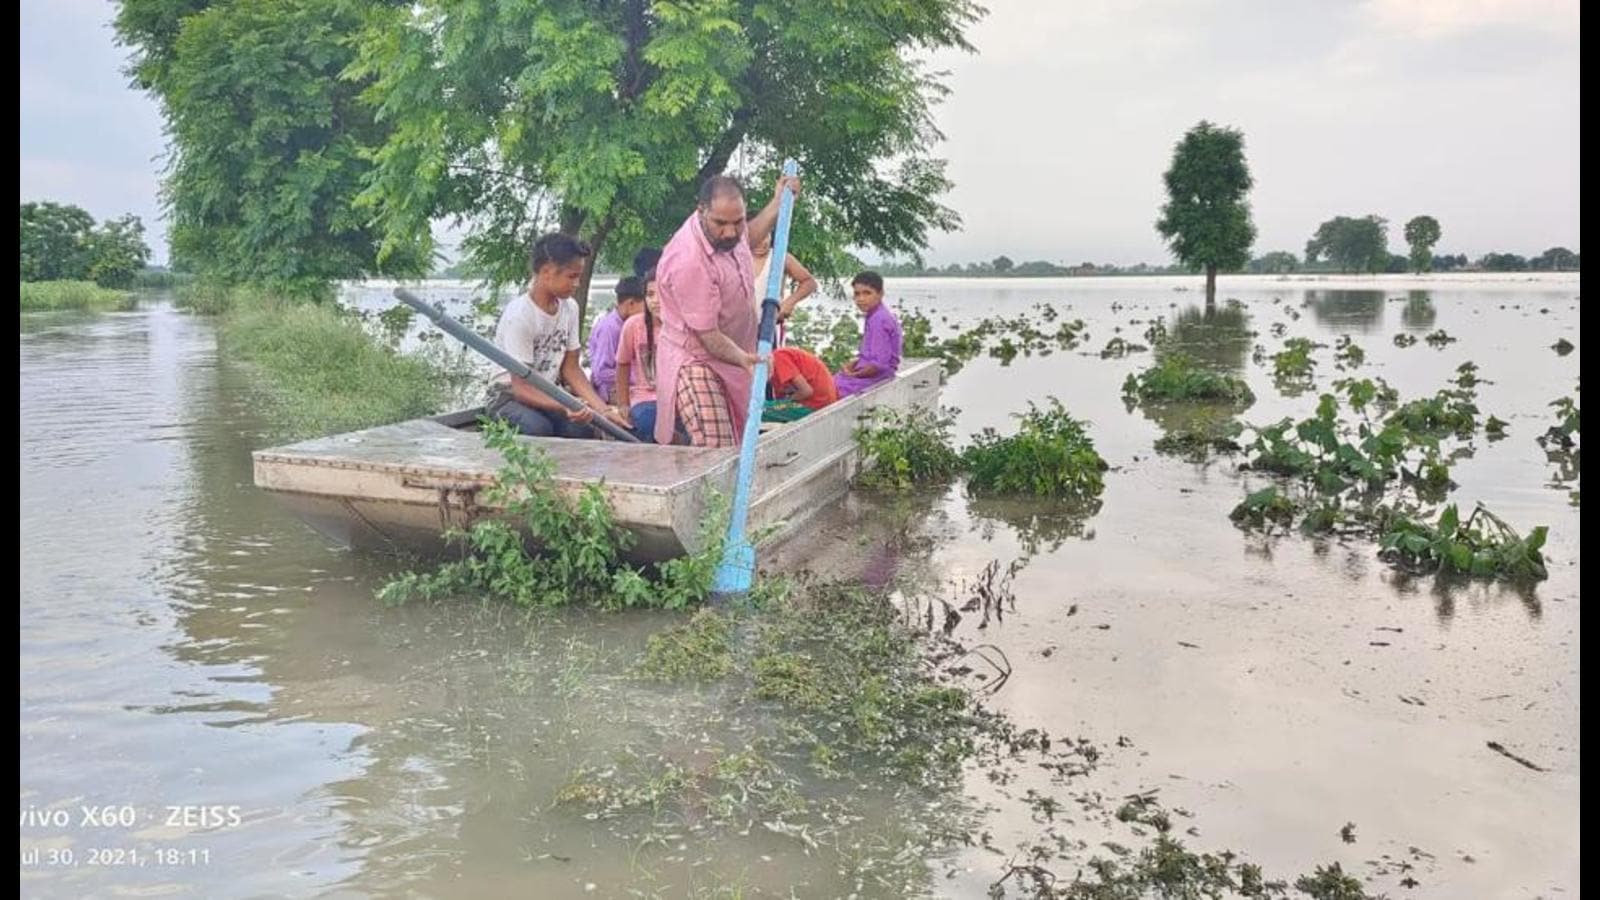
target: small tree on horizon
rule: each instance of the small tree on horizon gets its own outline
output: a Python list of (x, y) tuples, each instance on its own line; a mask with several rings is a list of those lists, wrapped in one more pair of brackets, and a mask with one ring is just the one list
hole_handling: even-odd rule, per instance
[(1419, 215), (1408, 221), (1404, 227), (1404, 237), (1410, 248), (1409, 262), (1413, 272), (1422, 273), (1431, 269), (1433, 255), (1432, 251), (1443, 233), (1437, 220), (1427, 215)]

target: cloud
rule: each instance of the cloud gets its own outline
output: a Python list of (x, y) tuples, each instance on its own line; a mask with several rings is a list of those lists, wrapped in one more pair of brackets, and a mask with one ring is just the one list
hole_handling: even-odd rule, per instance
[(1549, 32), (1569, 39), (1576, 45), (1578, 38), (1579, 0), (1367, 0), (1362, 7), (1363, 14), (1379, 31), (1424, 39), (1436, 39), (1477, 31), (1505, 28), (1524, 28)]

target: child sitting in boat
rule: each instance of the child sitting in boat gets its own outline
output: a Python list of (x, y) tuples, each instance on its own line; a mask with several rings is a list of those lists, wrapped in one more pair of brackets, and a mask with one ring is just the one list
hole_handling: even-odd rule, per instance
[(488, 415), (513, 423), (523, 434), (545, 437), (593, 438), (596, 432), (590, 424), (596, 414), (604, 415), (626, 428), (628, 419), (600, 398), (579, 363), (579, 313), (573, 295), (592, 251), (587, 244), (572, 236), (553, 232), (537, 239), (530, 252), (532, 277), (528, 290), (511, 301), (502, 312), (493, 336), (495, 345), (549, 381), (559, 377), (587, 408), (571, 412), (538, 388), (500, 368), (491, 381), (487, 406)]
[(656, 395), (656, 337), (660, 330), (660, 305), (655, 272), (652, 268), (643, 278), (645, 313), (627, 319), (622, 326), (616, 361), (616, 404), (630, 420), (632, 433), (643, 442), (653, 442), (657, 408)]
[(784, 347), (772, 351), (770, 382), (775, 400), (795, 402), (812, 411), (820, 409), (838, 400), (839, 396), (834, 380), (823, 361), (811, 353), (798, 348)]
[(845, 365), (834, 379), (839, 398), (860, 393), (895, 376), (901, 360), (902, 334), (898, 320), (884, 303), (884, 284), (881, 274), (864, 270), (852, 279), (853, 296), (857, 307), (864, 315), (863, 336), (857, 357)]
[[(596, 321), (592, 329), (588, 345), (588, 354), (591, 366), (590, 380), (599, 396), (608, 403), (615, 402), (613, 395), (617, 378), (616, 367), (618, 345), (624, 322), (645, 309), (644, 287), (641, 279), (630, 276), (620, 280), (615, 288), (616, 300), (614, 307)], [(622, 409), (626, 409), (626, 405), (616, 404)]]

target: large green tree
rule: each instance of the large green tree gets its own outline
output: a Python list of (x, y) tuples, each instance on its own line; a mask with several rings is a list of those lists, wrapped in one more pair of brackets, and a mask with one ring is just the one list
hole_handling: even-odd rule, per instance
[(171, 253), (221, 281), (262, 283), (290, 293), (319, 294), (333, 280), (388, 273), (422, 274), (428, 262), (420, 244), (391, 240), (383, 264), (378, 259), (379, 234), (369, 212), (354, 205), (372, 168), (370, 157), (387, 136), (359, 95), (370, 83), (345, 76), (355, 57), (354, 40), (365, 24), (394, 2), (365, 0), (121, 0), (115, 24), (119, 39), (135, 51), (129, 74), (160, 101), (169, 128), (169, 165), (163, 196), (171, 223)]
[(1404, 237), (1410, 248), (1409, 262), (1413, 272), (1422, 273), (1430, 270), (1433, 257), (1432, 251), (1443, 233), (1437, 220), (1428, 215), (1419, 215), (1408, 221), (1403, 230)]
[(468, 229), (462, 248), (478, 269), (500, 283), (525, 279), (527, 243), (541, 230), (557, 228), (586, 237), (612, 263), (628, 259), (640, 245), (660, 245), (691, 212), (696, 185), (713, 173), (744, 174), (751, 207), (766, 203), (781, 159), (796, 158), (804, 185), (790, 246), (818, 274), (838, 274), (847, 264), (846, 247), (873, 249), (886, 256), (915, 253), (933, 229), (953, 229), (960, 220), (937, 199), (949, 186), (943, 162), (927, 152), (939, 138), (930, 110), (945, 92), (941, 79), (919, 60), (931, 50), (969, 47), (963, 31), (984, 12), (969, 0), (879, 0), (849, 5), (830, 0), (703, 0), (691, 3), (674, 0), (422, 0), (370, 17), (350, 77), (372, 82), (363, 95), (391, 131), (375, 155), (375, 174), (362, 200), (386, 231), (385, 253), (428, 244), (431, 223), (449, 217)]
[(1387, 246), (1387, 221), (1379, 216), (1370, 215), (1363, 218), (1337, 217), (1324, 222), (1306, 245), (1305, 258), (1308, 265), (1314, 263), (1321, 257), (1327, 257), (1344, 272), (1380, 273), (1389, 266), (1390, 256)]
[(1246, 266), (1256, 234), (1246, 196), (1254, 183), (1245, 158), (1243, 132), (1202, 121), (1188, 131), (1175, 147), (1172, 161), (1164, 176), (1168, 199), (1155, 226), (1180, 262), (1193, 271), (1206, 271), (1206, 304), (1214, 304), (1217, 270), (1237, 270)]

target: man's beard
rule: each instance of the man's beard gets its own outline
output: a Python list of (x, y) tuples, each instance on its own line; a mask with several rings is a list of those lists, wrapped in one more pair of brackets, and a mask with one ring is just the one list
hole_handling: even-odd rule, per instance
[(716, 251), (725, 252), (733, 250), (738, 244), (740, 237), (736, 235), (730, 238), (720, 240), (713, 237), (711, 232), (705, 225), (704, 221), (702, 221), (702, 230), (707, 240)]

